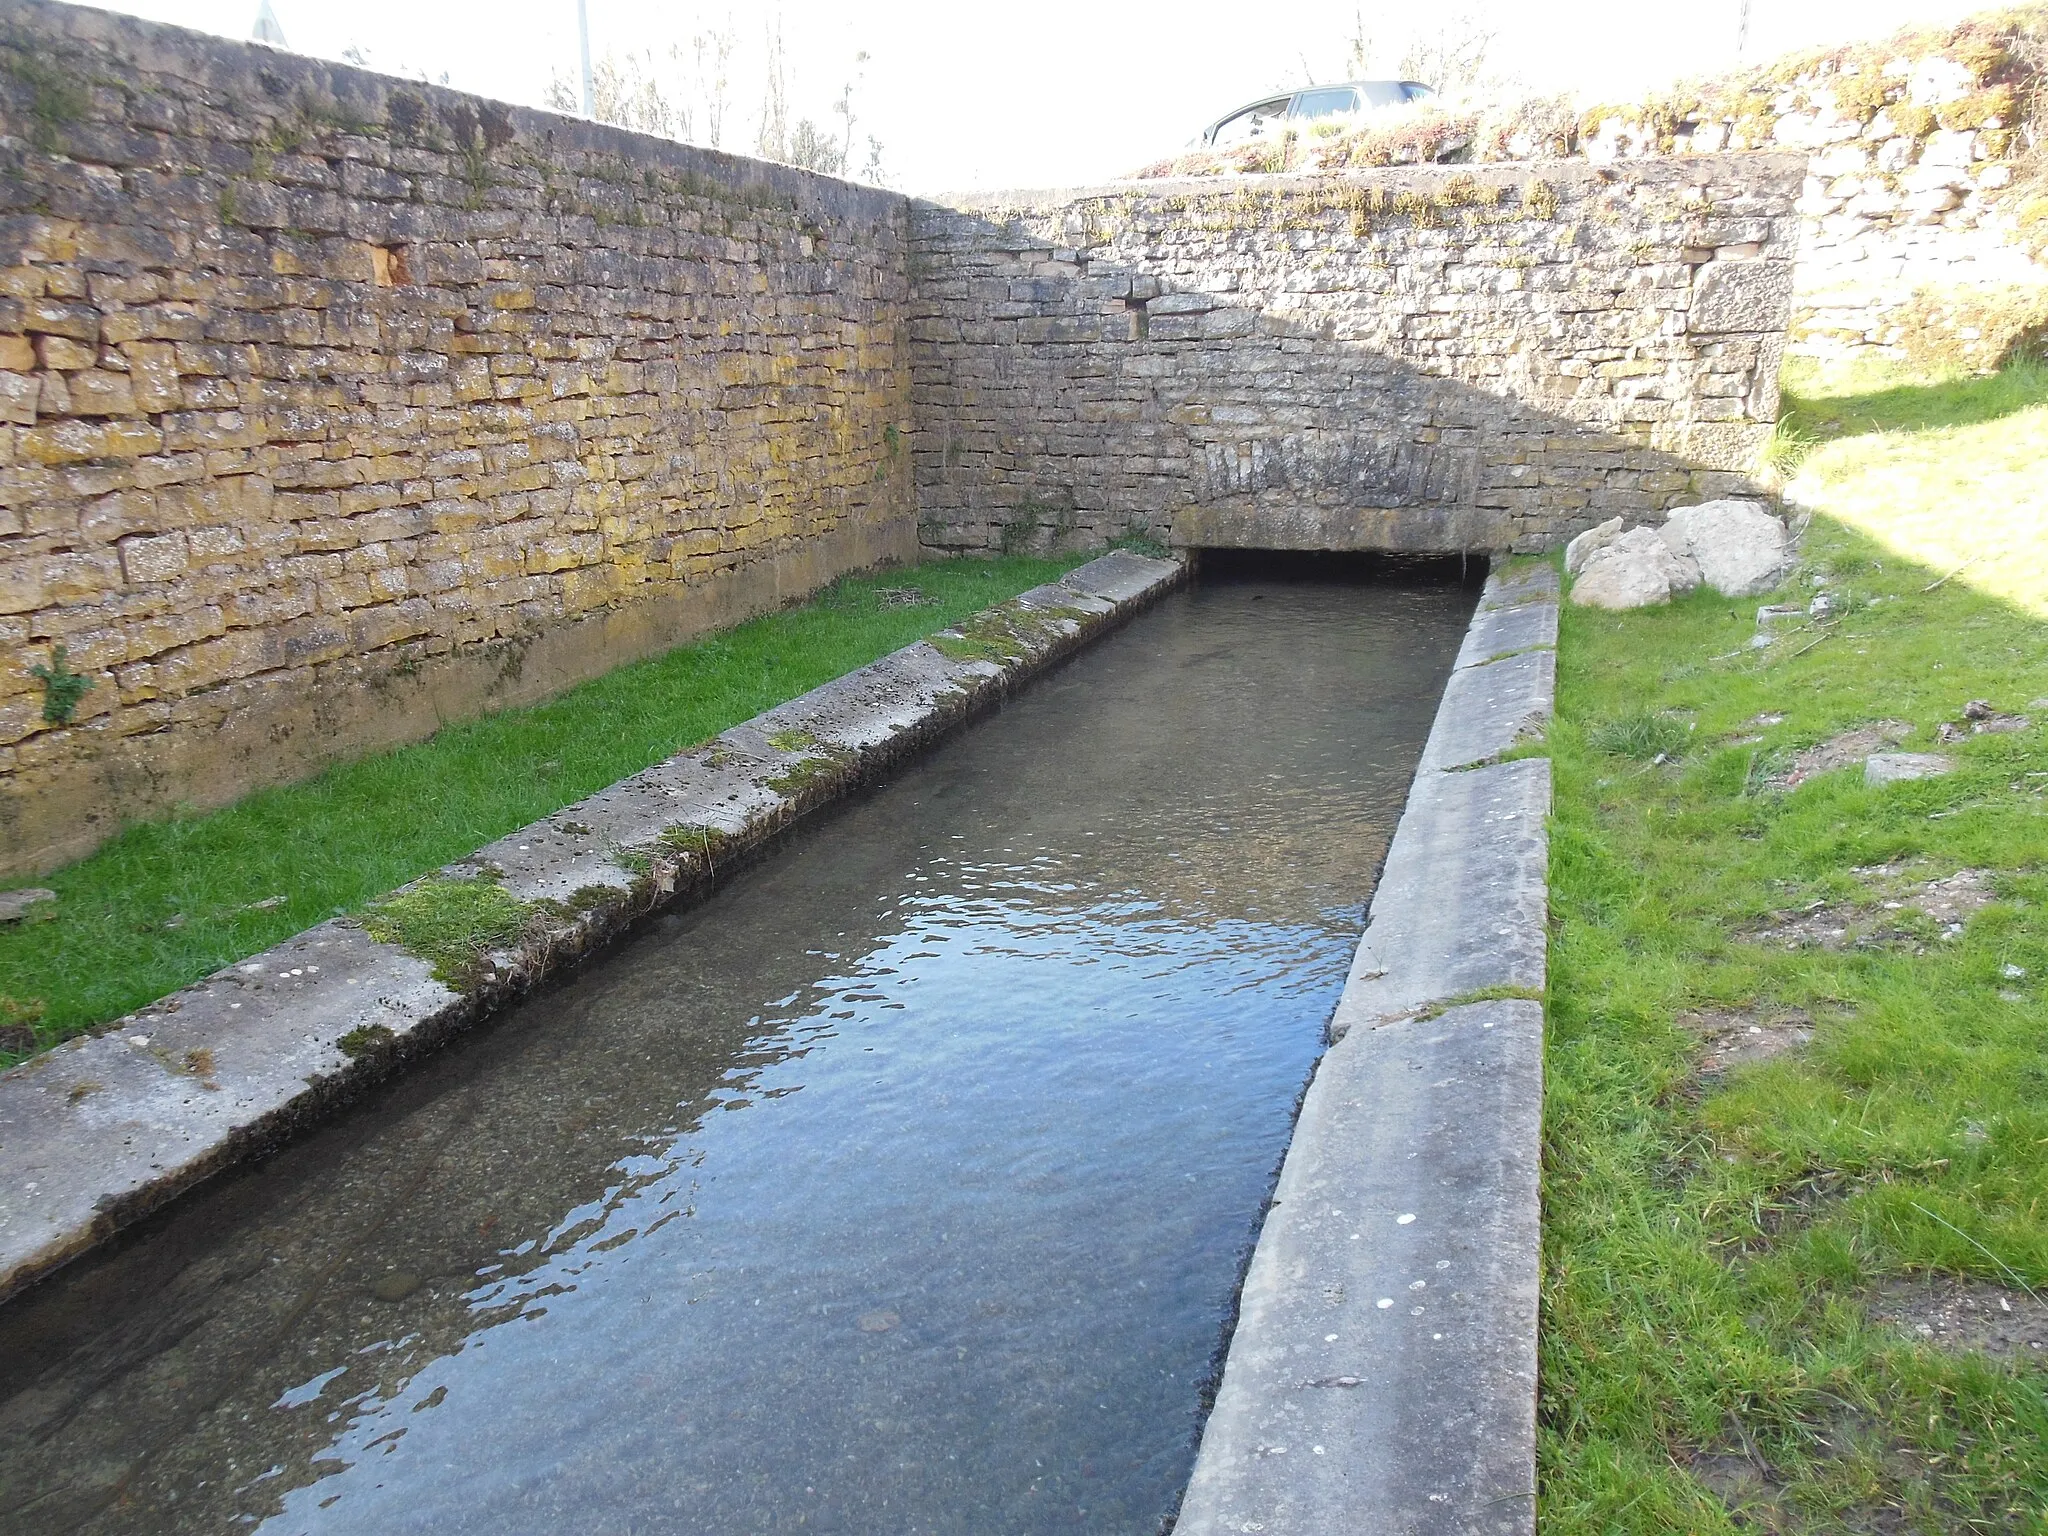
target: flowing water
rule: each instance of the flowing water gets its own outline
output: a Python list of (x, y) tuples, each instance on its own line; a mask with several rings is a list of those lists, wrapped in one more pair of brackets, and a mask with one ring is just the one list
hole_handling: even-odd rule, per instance
[(668, 917), (281, 1153), (221, 1180), (0, 1311), (0, 1529), (10, 1532), (865, 1533), (1155, 1532), (1170, 1518), (1189, 1470), (1240, 1276), (1472, 598), (1452, 567), (1330, 573), (1253, 567), (1173, 596), (861, 801), (826, 817), (696, 910)]

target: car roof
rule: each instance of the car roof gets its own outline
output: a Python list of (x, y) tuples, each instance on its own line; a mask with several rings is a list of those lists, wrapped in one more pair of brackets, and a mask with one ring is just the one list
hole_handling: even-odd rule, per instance
[(1435, 88), (1424, 82), (1386, 77), (1378, 78), (1346, 80), (1291, 88), (1285, 91), (1267, 93), (1248, 101), (1211, 121), (1202, 131), (1204, 137), (1218, 127), (1245, 112), (1266, 103), (1289, 100), (1305, 92), (1338, 89), (1348, 87), (1399, 85), (1404, 87), (1415, 86), (1434, 93)]

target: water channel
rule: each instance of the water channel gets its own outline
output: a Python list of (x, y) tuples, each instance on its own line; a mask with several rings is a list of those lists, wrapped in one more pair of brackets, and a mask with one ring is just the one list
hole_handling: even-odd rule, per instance
[(866, 1533), (1159, 1532), (1181, 1496), (1249, 1250), (1474, 594), (1454, 566), (1360, 566), (1218, 566), (862, 800), (823, 818), (696, 910), (657, 919), (627, 943), (271, 1158), (229, 1175), (0, 1311), (0, 1529), (10, 1533)]

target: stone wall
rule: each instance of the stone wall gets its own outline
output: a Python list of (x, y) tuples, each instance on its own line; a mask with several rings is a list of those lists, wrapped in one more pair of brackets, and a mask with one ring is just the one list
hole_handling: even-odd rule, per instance
[[(442, 721), (533, 698), (806, 592), (846, 569), (914, 553), (903, 198), (784, 169), (91, 10), (7, 0), (0, 26), (0, 873), (43, 868), (86, 850), (126, 820), (300, 776), (338, 755), (425, 736)], [(45, 717), (57, 647), (90, 685), (68, 723)]]
[(1097, 546), (1128, 533), (1189, 545), (1438, 550), (1539, 549), (1617, 511), (1634, 516), (1740, 485), (1771, 423), (1797, 230), (1798, 160), (1733, 156), (1169, 183), (914, 206), (900, 196), (278, 52), (39, 0), (0, 0), (0, 876), (51, 867), (140, 817), (218, 803), (497, 706), (523, 702), (807, 592), (845, 569), (936, 550)]
[(1809, 158), (1800, 205), (1803, 233), (1791, 324), (1791, 351), (1820, 357), (1877, 356), (1921, 365), (1995, 367), (2017, 349), (2048, 350), (2048, 4), (2036, 1), (1938, 27), (1911, 28), (1883, 41), (1809, 49), (1713, 79), (1685, 82), (1625, 103), (1585, 107), (1568, 97), (1456, 99), (1256, 139), (1221, 150), (1183, 153), (1142, 170), (1140, 176), (1235, 176), (1281, 170), (1310, 173), (1417, 163), (1505, 163), (1580, 157), (1603, 165), (1733, 150), (1792, 152)]
[(2048, 189), (2042, 178), (2048, 123), (2048, 8), (2037, 4), (1872, 43), (1789, 56), (1745, 73), (1628, 106), (1588, 112), (1581, 150), (1598, 162), (1736, 148), (1775, 148), (1805, 154), (1809, 167), (1799, 206), (1805, 223), (1789, 344), (1794, 352), (1821, 357), (1875, 355), (1924, 363), (1995, 367), (2011, 349), (2048, 329)]
[(1771, 427), (1797, 238), (1801, 161), (1787, 156), (1703, 156), (1598, 169), (1583, 162), (1132, 183), (1091, 191), (1001, 196), (913, 208), (914, 461), (924, 542), (948, 550), (1094, 543), (1133, 533), (1184, 545), (1441, 550), (1538, 550), (1618, 512), (1632, 517), (1741, 485)]

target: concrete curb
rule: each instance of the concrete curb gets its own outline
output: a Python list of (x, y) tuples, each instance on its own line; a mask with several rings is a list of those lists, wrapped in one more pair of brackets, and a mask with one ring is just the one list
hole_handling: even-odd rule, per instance
[(1539, 1192), (1547, 887), (1548, 760), (1496, 760), (1549, 718), (1554, 692), (1558, 586), (1553, 569), (1542, 566), (1487, 583), (1444, 697), (1372, 904), (1371, 914), (1249, 1268), (1221, 1384), (1175, 1530), (1178, 1536), (1335, 1536), (1339, 1533), (1482, 1533), (1523, 1536), (1534, 1531), (1536, 1342), (1540, 1272)]
[(519, 901), (563, 904), (538, 910), (516, 947), (489, 956), (483, 978), (465, 993), (435, 978), (428, 963), (342, 919), (326, 923), (0, 1076), (0, 1300), (75, 1257), (220, 1169), (259, 1152), (610, 941), (653, 910), (700, 898), (802, 816), (847, 794), (995, 705), (1006, 694), (1184, 581), (1186, 565), (1116, 552), (810, 692), (533, 824), (438, 872), (457, 879), (488, 873)]

